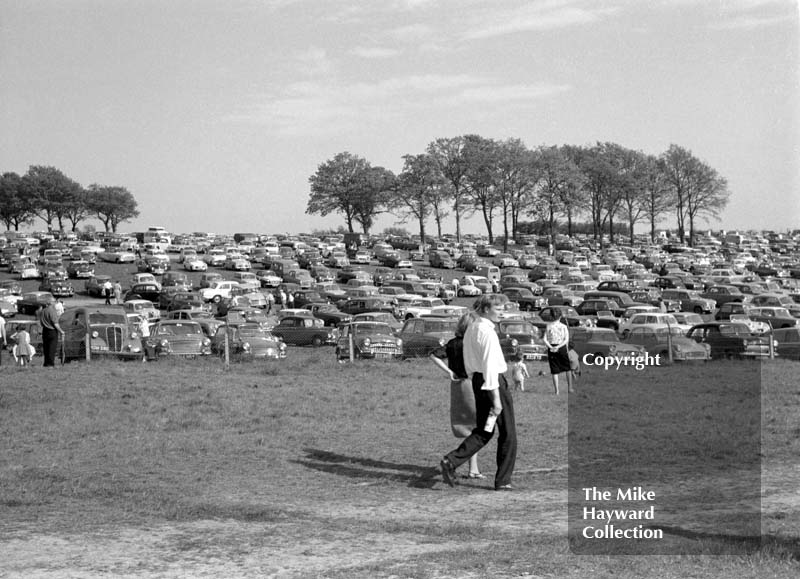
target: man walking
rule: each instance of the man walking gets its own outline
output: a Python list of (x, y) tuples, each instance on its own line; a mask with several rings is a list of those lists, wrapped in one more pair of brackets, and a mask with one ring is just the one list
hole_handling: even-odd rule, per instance
[(503, 374), (507, 368), (495, 327), (500, 315), (502, 300), (498, 295), (482, 295), (475, 303), (474, 308), (479, 317), (467, 330), (464, 337), (463, 350), (465, 369), (471, 378), (476, 404), (476, 427), (457, 449), (447, 454), (440, 463), (444, 480), (452, 487), (456, 481), (455, 470), (490, 441), (496, 428), (498, 432), (497, 459), (497, 471), (495, 477), (495, 491), (512, 491), (511, 479), (515, 465), (517, 445), (513, 400)]
[(55, 305), (55, 301), (51, 301), (47, 306), (39, 310), (38, 318), (42, 328), (44, 367), (54, 367), (57, 350), (58, 349), (59, 335), (63, 338), (64, 332), (59, 324), (59, 317)]

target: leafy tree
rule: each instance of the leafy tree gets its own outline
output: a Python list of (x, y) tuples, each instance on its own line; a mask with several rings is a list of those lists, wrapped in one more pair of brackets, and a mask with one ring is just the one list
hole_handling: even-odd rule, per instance
[(461, 218), (471, 213), (470, 209), (464, 207), (465, 184), (468, 167), (468, 163), (464, 156), (465, 137), (459, 137), (449, 138), (439, 138), (428, 145), (427, 151), (434, 159), (450, 190), (449, 197), (453, 202), (453, 209), (455, 214), (457, 242), (461, 242), (461, 231), (460, 226)]
[[(566, 191), (580, 187), (583, 177), (578, 167), (567, 157), (562, 149), (553, 146), (538, 148), (535, 162), (539, 176), (538, 196), (540, 203), (535, 205), (539, 208), (538, 212), (547, 223), (548, 234), (553, 245), (555, 244), (556, 216), (564, 210), (563, 199)], [(537, 212), (529, 211), (532, 215)]]
[(642, 190), (642, 196), (641, 203), (643, 214), (649, 221), (651, 242), (655, 242), (655, 235), (656, 225), (662, 216), (670, 208), (672, 200), (661, 161), (656, 156), (648, 155), (644, 161), (643, 173), (641, 182)]
[(47, 224), (48, 229), (52, 229), (54, 220), (58, 221), (59, 229), (63, 230), (63, 222), (70, 208), (76, 204), (82, 190), (81, 186), (54, 167), (42, 166), (31, 166), (23, 178), (23, 190), (29, 198), (33, 211)]
[(306, 214), (319, 214), (323, 216), (336, 212), (344, 214), (348, 232), (354, 232), (354, 222), (360, 223), (366, 234), (371, 226), (374, 217), (381, 209), (387, 188), (391, 186), (391, 172), (382, 168), (373, 168), (367, 160), (347, 152), (342, 152), (319, 166), (315, 174), (309, 178), (311, 193), (306, 210)]
[(5, 224), (7, 229), (13, 228), (17, 232), (21, 225), (32, 223), (35, 214), (30, 203), (30, 198), (25, 194), (22, 177), (13, 172), (5, 172), (0, 179), (0, 218)]
[(489, 237), (489, 243), (494, 243), (494, 234), (492, 230), (492, 225), (494, 221), (494, 211), (500, 203), (497, 194), (497, 175), (498, 153), (497, 142), (477, 135), (467, 135), (464, 139), (464, 157), (467, 162), (467, 170), (465, 184), (465, 190), (476, 209), (480, 209)]
[(504, 252), (508, 249), (509, 230), (508, 221), (511, 217), (511, 235), (515, 240), (517, 236), (517, 226), (520, 210), (526, 202), (530, 202), (538, 177), (534, 170), (533, 153), (518, 139), (509, 139), (497, 144), (496, 187), (496, 193), (502, 207), (504, 239)]
[(415, 219), (419, 226), (419, 232), (421, 243), (426, 239), (425, 222), (434, 210), (433, 199), (439, 195), (444, 183), (435, 161), (430, 154), (404, 155), (404, 168), (398, 178), (396, 191), (389, 204), (391, 210), (405, 221), (409, 219)]
[(726, 179), (720, 176), (716, 170), (701, 162), (695, 181), (695, 186), (691, 188), (687, 203), (687, 216), (689, 220), (689, 236), (690, 244), (694, 242), (695, 236), (695, 222), (699, 217), (704, 216), (718, 218), (722, 210), (726, 207), (730, 195)]
[(79, 223), (89, 217), (90, 213), (88, 202), (88, 195), (86, 190), (82, 189), (73, 193), (70, 197), (69, 202), (64, 209), (64, 217), (71, 222), (71, 232), (77, 232)]
[(95, 216), (104, 224), (106, 232), (110, 231), (116, 233), (119, 224), (139, 216), (136, 202), (133, 196), (126, 188), (117, 186), (101, 186), (97, 184), (93, 184), (87, 189), (86, 202), (89, 214)]

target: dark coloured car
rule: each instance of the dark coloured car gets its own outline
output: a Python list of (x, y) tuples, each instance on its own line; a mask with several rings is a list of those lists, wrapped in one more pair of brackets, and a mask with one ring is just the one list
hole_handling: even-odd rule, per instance
[(714, 285), (698, 295), (704, 298), (714, 300), (717, 307), (729, 302), (741, 302), (744, 300), (745, 296), (738, 287), (731, 285)]
[(59, 323), (64, 331), (63, 350), (65, 360), (83, 360), (86, 356), (88, 334), (90, 358), (111, 357), (126, 359), (141, 359), (143, 355), (141, 337), (136, 326), (130, 323), (123, 306), (95, 306), (68, 308), (60, 318)]
[(113, 283), (111, 276), (107, 275), (96, 275), (86, 280), (84, 285), (85, 293), (91, 297), (95, 297), (99, 298), (103, 297), (103, 288), (106, 282)]
[(702, 314), (710, 313), (714, 311), (717, 304), (713, 299), (703, 297), (697, 290), (683, 289), (663, 289), (662, 294), (663, 298), (675, 301), (679, 301), (681, 305), (681, 311)]
[(518, 355), (524, 360), (541, 360), (547, 357), (547, 349), (542, 340), (538, 328), (529, 322), (521, 320), (500, 320), (495, 326), (500, 342), (503, 353), (507, 360), (513, 355)]
[(613, 299), (602, 298), (584, 300), (582, 303), (575, 307), (575, 311), (581, 316), (597, 316), (598, 312), (605, 311), (611, 312), (613, 316), (618, 317), (624, 313), (625, 309), (620, 307)]
[(273, 334), (281, 338), (286, 344), (295, 345), (309, 345), (317, 347), (328, 344), (331, 345), (335, 343), (337, 334), (335, 329), (325, 326), (323, 321), (314, 317), (296, 316), (287, 316), (281, 320), (279, 324), (273, 328)]
[(24, 329), (30, 335), (30, 342), (36, 352), (41, 353), (43, 344), (42, 333), (42, 328), (38, 320), (6, 320), (6, 348), (11, 351), (15, 343), (12, 337), (16, 332)]
[(769, 357), (769, 336), (755, 336), (751, 334), (750, 329), (746, 324), (737, 322), (708, 322), (691, 327), (686, 336), (699, 343), (708, 343), (711, 348), (711, 355), (712, 359), (740, 357)]
[(69, 264), (66, 269), (69, 278), (77, 279), (78, 278), (90, 278), (95, 275), (95, 266), (87, 261), (79, 260), (78, 261), (74, 261)]
[(528, 311), (541, 310), (546, 304), (545, 298), (541, 296), (537, 296), (529, 289), (522, 287), (509, 287), (502, 290), (502, 294), (506, 296), (511, 301), (518, 303), (520, 310)]
[(617, 291), (629, 293), (637, 289), (638, 285), (635, 280), (609, 280), (600, 282), (597, 287), (597, 291)]
[(323, 320), (325, 326), (336, 327), (343, 323), (351, 322), (352, 317), (351, 315), (340, 311), (335, 305), (325, 302), (305, 304), (304, 308), (312, 312), (315, 317)]
[(39, 291), (50, 292), (53, 296), (58, 298), (71, 297), (74, 295), (74, 286), (67, 280), (62, 280), (47, 278), (42, 281), (39, 287)]
[(749, 309), (747, 312), (748, 317), (754, 321), (767, 323), (773, 329), (789, 328), (796, 327), (800, 322), (797, 317), (796, 319), (789, 310), (783, 307), (755, 307)]
[(327, 301), (315, 290), (304, 289), (306, 290), (299, 290), (294, 293), (294, 307), (299, 308), (312, 303), (318, 303)]
[(721, 305), (715, 314), (714, 319), (718, 321), (730, 319), (731, 315), (746, 314), (749, 309), (747, 305), (740, 301), (731, 301)]
[(286, 344), (261, 325), (256, 323), (245, 323), (238, 325), (221, 325), (217, 329), (211, 344), (212, 352), (222, 355), (225, 350), (225, 340), (227, 334), (229, 352), (231, 356), (273, 359), (285, 359), (287, 350)]
[(4, 280), (0, 282), (0, 288), (7, 289), (11, 292), (12, 295), (21, 295), (22, 291), (22, 285), (20, 281), (14, 280)]
[(777, 341), (777, 353), (782, 357), (794, 360), (800, 360), (800, 328), (794, 327), (795, 328), (776, 329), (773, 333), (774, 340)]
[(159, 322), (151, 331), (150, 337), (146, 339), (146, 354), (148, 360), (157, 359), (163, 356), (180, 356), (193, 357), (211, 354), (211, 341), (204, 332), (199, 322), (187, 320), (172, 320), (166, 319)]
[(609, 356), (632, 357), (644, 355), (645, 349), (640, 346), (628, 344), (622, 341), (614, 330), (606, 328), (588, 327), (570, 327), (570, 338), (576, 352), (581, 357), (587, 354), (592, 354), (598, 356)]
[(172, 297), (167, 306), (167, 311), (194, 309), (201, 309), (208, 308), (205, 301), (197, 294), (192, 292), (178, 291)]
[(574, 307), (566, 306), (548, 306), (539, 311), (539, 317), (545, 322), (552, 322), (558, 320), (562, 317), (565, 317), (569, 326), (578, 326), (582, 324), (580, 316)]
[(134, 284), (128, 292), (127, 291), (122, 301), (128, 301), (134, 299), (142, 299), (150, 301), (159, 306), (161, 290), (158, 284), (152, 283), (141, 283), (139, 284)]
[(403, 356), (408, 357), (426, 357), (444, 345), (455, 336), (455, 330), (458, 318), (427, 318), (409, 318), (398, 335), (403, 341)]
[(55, 301), (55, 297), (50, 292), (42, 291), (36, 291), (32, 292), (27, 292), (22, 295), (21, 299), (17, 301), (17, 309), (20, 314), (34, 315), (40, 307), (45, 306)]
[(669, 359), (669, 352), (671, 344), (672, 361), (703, 361), (711, 359), (711, 346), (706, 343), (699, 343), (682, 335), (680, 328), (672, 328), (671, 332), (666, 328), (659, 328), (639, 327), (632, 330), (624, 340), (628, 345), (639, 345), (646, 349), (650, 355), (661, 355), (661, 363), (665, 364)]
[(396, 308), (383, 297), (371, 297), (367, 298), (360, 298), (350, 299), (339, 305), (339, 309), (344, 313), (352, 315), (369, 312), (388, 312), (394, 314)]
[(363, 321), (344, 324), (339, 328), (340, 334), (337, 340), (335, 351), (337, 359), (348, 359), (350, 355), (350, 348), (352, 344), (354, 358), (381, 359), (399, 359), (403, 357), (403, 340), (397, 337), (390, 326), (384, 323)]

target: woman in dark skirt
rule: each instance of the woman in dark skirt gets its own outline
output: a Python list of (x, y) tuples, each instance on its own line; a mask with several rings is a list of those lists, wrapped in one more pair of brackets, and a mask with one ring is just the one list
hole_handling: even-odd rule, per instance
[(566, 320), (562, 317), (557, 321), (549, 323), (545, 331), (544, 342), (548, 349), (548, 358), (555, 394), (559, 394), (559, 374), (566, 373), (569, 392), (573, 392), (572, 376), (568, 351), (569, 335), (569, 331)]

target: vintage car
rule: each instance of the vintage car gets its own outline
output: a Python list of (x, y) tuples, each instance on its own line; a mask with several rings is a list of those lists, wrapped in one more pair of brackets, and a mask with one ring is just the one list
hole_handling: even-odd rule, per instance
[(339, 305), (340, 311), (352, 315), (360, 313), (382, 311), (395, 314), (395, 308), (391, 303), (387, 303), (386, 296), (373, 296), (375, 297), (356, 298), (350, 299)]
[(238, 288), (239, 284), (237, 282), (228, 280), (220, 280), (210, 282), (209, 286), (201, 289), (200, 294), (203, 300), (218, 303), (225, 298), (230, 298), (233, 294), (234, 288)]
[(397, 335), (403, 340), (403, 357), (426, 357), (440, 349), (451, 339), (455, 336), (455, 330), (458, 318), (421, 317), (408, 319), (401, 330)]
[(576, 352), (581, 357), (587, 354), (592, 354), (596, 356), (607, 356), (634, 357), (644, 355), (645, 349), (638, 345), (631, 345), (622, 341), (614, 330), (608, 328), (590, 327), (570, 327), (570, 339)]
[(237, 282), (241, 288), (246, 288), (255, 290), (259, 290), (261, 287), (261, 281), (257, 278), (256, 274), (249, 271), (238, 271), (231, 275), (232, 280)]
[(327, 301), (316, 291), (317, 290), (307, 290), (299, 290), (294, 293), (294, 307), (304, 307), (309, 304), (314, 303), (318, 303)]
[(178, 291), (172, 295), (166, 306), (167, 311), (183, 310), (188, 309), (210, 309), (206, 302), (197, 294), (193, 292), (182, 291)]
[(484, 280), (483, 287), (479, 286), (477, 278), (482, 276), (474, 276), (466, 275), (458, 280), (457, 297), (473, 297), (481, 295), (484, 293), (491, 293), (491, 285), (487, 278), (481, 278)]
[[(738, 287), (731, 285), (713, 285), (702, 292), (698, 296), (714, 301), (717, 307), (730, 302), (744, 302), (745, 296)], [(683, 307), (683, 311), (694, 311), (697, 313), (705, 313), (696, 310)]]
[(773, 332), (773, 337), (777, 344), (777, 354), (785, 358), (793, 360), (800, 360), (800, 328), (790, 328), (778, 329)]
[(623, 337), (627, 336), (633, 329), (642, 327), (657, 328), (670, 328), (677, 327), (677, 321), (672, 314), (667, 313), (647, 311), (643, 312), (635, 313), (629, 317), (623, 316), (620, 321), (619, 332)]
[(123, 298), (123, 301), (136, 300), (147, 300), (158, 305), (160, 301), (161, 289), (160, 284), (148, 282), (149, 283), (138, 283), (133, 285)]
[(26, 263), (21, 266), (19, 274), (19, 278), (22, 280), (31, 279), (37, 279), (41, 277), (41, 273), (37, 266), (33, 263)]
[(752, 319), (746, 314), (731, 314), (729, 321), (747, 324), (752, 334), (764, 334), (772, 331), (772, 328), (769, 323), (762, 321), (757, 321)]
[(541, 360), (547, 357), (547, 349), (542, 340), (538, 328), (529, 322), (522, 320), (506, 320), (495, 323), (495, 328), (500, 340), (502, 350), (507, 360), (511, 357), (517, 355), (524, 360)]
[(352, 316), (352, 322), (379, 322), (388, 324), (392, 328), (393, 333), (397, 334), (402, 329), (403, 325), (393, 314), (386, 312), (365, 312), (367, 313), (362, 313)]
[(98, 257), (101, 261), (120, 264), (125, 263), (133, 263), (137, 260), (135, 254), (131, 251), (119, 249), (110, 249), (100, 253)]
[(323, 321), (314, 317), (298, 316), (293, 315), (281, 319), (277, 326), (273, 327), (273, 333), (282, 339), (286, 344), (295, 345), (304, 345), (321, 346), (327, 344), (335, 344), (337, 333), (335, 329), (325, 326)]
[(146, 318), (151, 322), (156, 321), (161, 318), (161, 313), (154, 305), (152, 301), (145, 299), (133, 299), (124, 302), (122, 305), (124, 310), (128, 314), (138, 314)]
[(205, 262), (198, 258), (194, 257), (195, 258), (187, 259), (183, 262), (184, 268), (186, 271), (197, 272), (207, 271), (208, 266)]
[(432, 313), (433, 308), (438, 307), (447, 306), (442, 299), (431, 297), (423, 297), (421, 298), (417, 298), (403, 304), (404, 311), (403, 316), (404, 319), (408, 319), (414, 317), (418, 317)]
[(403, 340), (397, 337), (389, 325), (381, 322), (364, 321), (344, 324), (339, 328), (340, 333), (336, 342), (335, 351), (338, 360), (348, 359), (351, 353), (350, 349), (352, 344), (354, 358), (388, 359), (399, 359), (403, 357)]
[(261, 287), (274, 288), (279, 286), (283, 279), (270, 270), (264, 269), (260, 269), (254, 272), (254, 273)]
[(334, 282), (319, 282), (314, 287), (323, 299), (326, 299), (334, 303), (340, 303), (345, 301), (348, 299), (348, 295), (346, 291)]
[(749, 327), (742, 323), (726, 321), (708, 322), (694, 326), (688, 331), (687, 336), (696, 342), (709, 344), (711, 348), (711, 355), (712, 359), (742, 357), (765, 357), (769, 356), (771, 336), (756, 336), (751, 333)]
[(184, 272), (169, 271), (163, 274), (161, 282), (162, 287), (180, 287), (188, 290), (191, 286), (191, 284), (188, 275)]
[(50, 292), (44, 291), (35, 291), (23, 293), (21, 297), (17, 302), (17, 309), (20, 314), (27, 315), (34, 315), (40, 307), (45, 306), (55, 301), (55, 297)]
[(201, 289), (209, 287), (212, 282), (224, 280), (224, 276), (220, 273), (216, 272), (209, 272), (207, 273), (203, 273), (200, 277), (198, 288)]
[(0, 283), (0, 289), (7, 289), (13, 295), (17, 296), (21, 295), (22, 291), (22, 285), (20, 281), (14, 280), (2, 280)]
[(35, 264), (30, 256), (22, 256), (14, 258), (10, 261), (9, 268), (9, 272), (12, 273), (20, 274), (25, 266), (30, 265), (35, 265)]
[(597, 316), (599, 312), (604, 311), (611, 312), (613, 316), (622, 316), (626, 310), (622, 308), (613, 300), (606, 298), (595, 298), (585, 300), (575, 307), (576, 312), (581, 316)]
[(0, 289), (0, 316), (7, 318), (14, 317), (18, 311), (16, 303), (20, 300), (18, 296), (14, 296), (9, 290), (4, 289)]
[(800, 325), (800, 319), (794, 317), (790, 311), (784, 307), (752, 307), (748, 309), (747, 314), (751, 320), (768, 324), (772, 329), (791, 328)]
[(200, 259), (196, 248), (186, 246), (188, 247), (181, 247), (178, 258), (178, 263), (182, 263), (184, 264), (188, 261)]
[(794, 317), (800, 317), (800, 304), (796, 303), (792, 297), (788, 295), (779, 293), (766, 293), (754, 296), (750, 303), (752, 306), (759, 307), (779, 307), (787, 309)]
[(59, 323), (64, 332), (63, 343), (63, 352), (65, 361), (86, 359), (87, 339), (90, 358), (110, 356), (125, 359), (142, 359), (143, 355), (141, 337), (136, 326), (130, 323), (122, 306), (69, 307), (60, 318)]
[(68, 297), (72, 297), (75, 293), (73, 285), (68, 280), (64, 280), (49, 278), (45, 278), (39, 286), (39, 291), (50, 292), (55, 297), (59, 298)]
[(666, 288), (662, 290), (662, 298), (666, 300), (678, 301), (681, 305), (681, 311), (702, 314), (712, 313), (715, 309), (717, 305), (715, 300), (704, 297), (696, 290), (677, 288)]
[(159, 357), (172, 355), (194, 357), (200, 355), (209, 355), (211, 351), (211, 341), (204, 332), (199, 322), (188, 320), (179, 320), (163, 319), (152, 328), (150, 337), (146, 339), (146, 355), (148, 360), (158, 359)]
[(215, 267), (219, 267), (224, 265), (227, 258), (225, 252), (221, 250), (215, 249), (210, 250), (204, 255), (203, 260), (208, 266)]
[(111, 276), (107, 275), (96, 275), (91, 277), (84, 282), (84, 290), (87, 295), (91, 297), (95, 297), (99, 298), (103, 297), (103, 288), (106, 282), (113, 283)]
[(302, 307), (312, 312), (313, 316), (322, 320), (326, 326), (332, 327), (336, 327), (343, 323), (347, 323), (351, 321), (354, 316), (341, 312), (335, 305), (325, 302), (315, 302), (306, 304)]
[(251, 269), (251, 265), (249, 261), (242, 257), (231, 257), (229, 256), (226, 260), (224, 264), (224, 268), (228, 270), (239, 271), (248, 271)]
[[(507, 287), (502, 290), (502, 294), (506, 296), (509, 300), (518, 304), (520, 309), (524, 311), (530, 311), (539, 310), (547, 305), (547, 301), (545, 297), (535, 295), (530, 289), (522, 287)], [(577, 301), (581, 301), (579, 297)]]
[(220, 355), (224, 354), (226, 337), (228, 341), (229, 352), (231, 356), (274, 359), (285, 359), (287, 354), (287, 348), (285, 343), (260, 324), (256, 323), (244, 323), (233, 325), (223, 324), (218, 327), (211, 343), (212, 352)]
[(160, 284), (156, 278), (152, 273), (134, 273), (129, 280), (129, 283), (131, 287), (137, 284), (146, 283), (150, 283), (155, 284), (160, 286)]
[(137, 260), (136, 264), (138, 272), (147, 273), (155, 275), (162, 275), (169, 269), (168, 264), (164, 262), (164, 260), (156, 256), (150, 256)]
[(664, 328), (637, 327), (632, 330), (625, 339), (626, 344), (643, 346), (649, 354), (660, 355), (661, 365), (669, 361), (669, 351), (671, 343), (672, 357), (673, 361), (687, 361), (696, 360), (705, 361), (711, 359), (711, 346), (706, 343), (699, 343), (686, 337), (679, 328), (674, 327), (670, 329)]
[(558, 320), (562, 317), (566, 318), (569, 327), (582, 325), (583, 321), (579, 314), (573, 307), (564, 305), (565, 306), (548, 306), (541, 309), (538, 315), (545, 322), (552, 322)]
[(321, 264), (317, 264), (309, 267), (309, 272), (314, 280), (317, 282), (330, 282), (335, 281), (336, 275), (334, 271), (325, 266)]
[(95, 266), (87, 261), (79, 260), (70, 262), (66, 269), (69, 278), (89, 278), (93, 276), (95, 271)]

